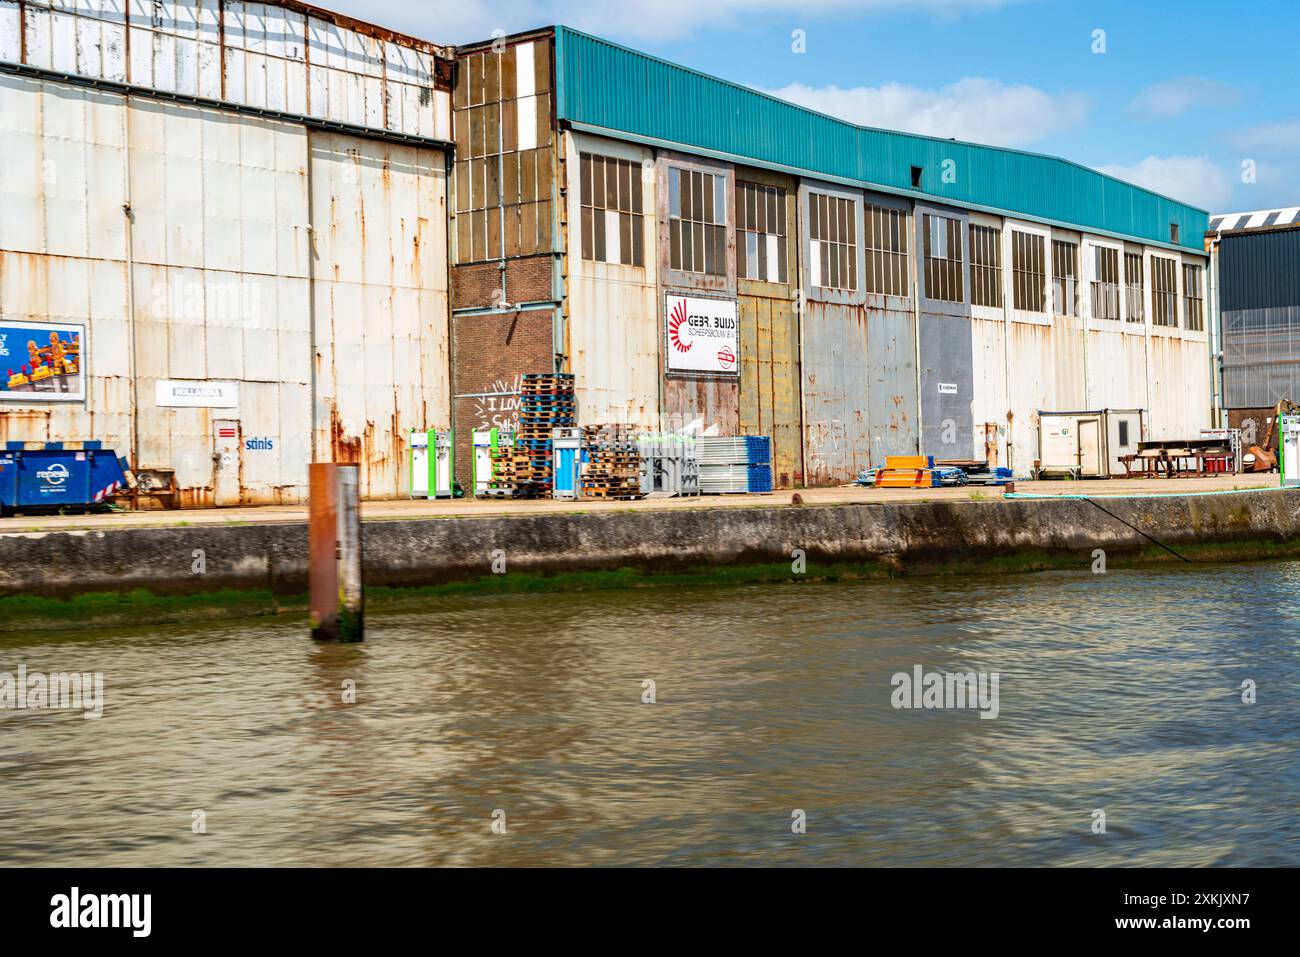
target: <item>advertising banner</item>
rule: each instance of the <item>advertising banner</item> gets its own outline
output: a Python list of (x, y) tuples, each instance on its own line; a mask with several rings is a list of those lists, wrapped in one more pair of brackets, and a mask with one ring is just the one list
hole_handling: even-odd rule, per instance
[(736, 377), (739, 373), (738, 359), (739, 337), (736, 300), (667, 294), (665, 304), (666, 326), (666, 368), (668, 372), (704, 373)]
[(31, 402), (84, 400), (86, 392), (83, 370), (85, 326), (81, 324), (0, 320), (0, 400)]

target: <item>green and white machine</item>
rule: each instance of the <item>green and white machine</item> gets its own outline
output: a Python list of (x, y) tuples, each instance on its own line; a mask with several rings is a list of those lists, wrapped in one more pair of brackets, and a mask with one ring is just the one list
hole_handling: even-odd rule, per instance
[(496, 428), (476, 430), (472, 433), (472, 459), (471, 463), (473, 494), (479, 496), (486, 494), (492, 479), (492, 452), (500, 448), (513, 446), (514, 436), (512, 432)]
[(417, 499), (451, 498), (454, 494), (454, 434), (452, 430), (411, 430), (409, 440), (410, 498)]
[(1279, 464), (1280, 479), (1283, 486), (1300, 486), (1300, 415), (1288, 413), (1280, 416), (1278, 425), (1279, 429), (1279, 446), (1281, 458)]

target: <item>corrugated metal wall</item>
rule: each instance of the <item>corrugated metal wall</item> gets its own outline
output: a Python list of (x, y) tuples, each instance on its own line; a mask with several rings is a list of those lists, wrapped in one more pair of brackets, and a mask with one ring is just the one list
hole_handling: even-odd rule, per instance
[[(560, 79), (559, 115), (563, 119), (676, 144), (779, 165), (786, 169), (912, 191), (910, 166), (923, 169), (922, 195), (956, 204), (973, 204), (1163, 243), (1170, 241), (1170, 224), (1178, 224), (1182, 246), (1198, 250), (1209, 219), (1205, 212), (1061, 159), (1014, 150), (860, 127), (566, 28), (559, 27), (557, 68)], [(956, 175), (944, 178), (945, 163)]]
[(1224, 406), (1230, 409), (1275, 406), (1280, 399), (1296, 400), (1300, 395), (1300, 228), (1222, 235), (1219, 248), (1219, 270), (1224, 376)]
[[(271, 2), (223, 0), (131, 0), (129, 25), (126, 0), (5, 0), (0, 3), (0, 59), (45, 69), (164, 91), (446, 141), (452, 137), (446, 63), (440, 47), (303, 5), (288, 7)], [(18, 11), (24, 12), (20, 37)]]
[[(971, 457), (974, 440), (973, 408), (974, 404), (973, 358), (974, 334), (971, 323), (970, 284), (965, 278), (965, 263), (969, 263), (968, 236), (969, 216), (958, 210), (918, 203), (914, 210), (915, 242), (913, 246), (918, 289), (921, 297), (920, 324), (920, 369), (919, 386), (921, 399), (922, 451), (941, 460), (963, 460)], [(954, 288), (941, 290), (936, 259), (933, 267), (927, 261), (927, 221), (941, 227), (949, 221), (958, 225), (958, 239), (949, 249), (959, 255), (959, 276)]]
[(361, 463), (364, 495), (375, 498), (398, 496), (407, 485), (405, 473), (408, 430), (450, 425), (445, 163), (440, 152), (344, 135), (312, 132), (310, 157), (315, 268), (316, 374), (320, 396), (315, 426), (318, 452), (332, 461)]
[[(567, 274), (568, 345), (581, 421), (586, 424), (631, 423), (650, 429), (659, 428), (660, 334), (657, 257), (650, 253), (641, 267), (584, 260), (581, 247), (581, 153), (624, 159), (634, 163), (643, 211), (655, 210), (655, 168), (652, 151), (632, 144), (567, 134), (564, 151), (567, 182), (569, 252), (565, 259)], [(654, 215), (642, 216), (643, 250), (657, 249), (657, 221)]]
[[(0, 75), (0, 133), (8, 155), (0, 185), (6, 214), (0, 218), (0, 317), (87, 323), (89, 394), (87, 402), (34, 408), (9, 399), (0, 410), (0, 438), (28, 440), (100, 439), (143, 468), (175, 468), (185, 505), (212, 504), (217, 484), (213, 457), (216, 420), (234, 419), (239, 431), (238, 500), (248, 503), (298, 501), (306, 494), (306, 463), (311, 459), (312, 305), (308, 155), (313, 137), (311, 206), (317, 223), (316, 306), (321, 323), (319, 455), (351, 460), (354, 444), (367, 463), (367, 496), (396, 497), (404, 486), (404, 429), (447, 420), (445, 177), (442, 151), (313, 132), (298, 124), (181, 103), (101, 92), (57, 82)], [(164, 378), (237, 382), (240, 410), (157, 407), (154, 386)]]
[[(784, 217), (784, 238), (786, 271), (784, 283), (737, 276), (740, 329), (739, 429), (746, 434), (772, 436), (773, 480), (777, 488), (792, 488), (803, 484), (800, 400), (799, 317), (795, 295), (799, 281), (798, 275), (797, 198), (797, 181), (753, 168), (736, 169), (737, 181), (778, 190), (771, 195), (771, 206), (780, 206)], [(763, 218), (763, 228), (776, 232), (765, 211)], [(756, 221), (759, 215), (756, 208), (752, 212)]]

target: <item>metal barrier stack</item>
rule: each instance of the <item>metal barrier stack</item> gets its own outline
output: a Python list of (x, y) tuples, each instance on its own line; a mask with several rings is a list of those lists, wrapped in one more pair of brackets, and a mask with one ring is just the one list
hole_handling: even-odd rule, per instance
[(699, 463), (699, 486), (701, 494), (769, 493), (773, 490), (771, 467), (771, 441), (769, 436), (701, 436), (696, 439), (696, 453)]
[(638, 433), (636, 427), (628, 424), (609, 424), (584, 427), (582, 445), (584, 461), (579, 482), (581, 497), (622, 500), (643, 499), (641, 475), (642, 461), (638, 444)]
[(644, 493), (663, 497), (692, 496), (700, 494), (700, 475), (694, 436), (673, 432), (641, 435), (639, 441), (639, 450), (642, 458), (641, 487)]

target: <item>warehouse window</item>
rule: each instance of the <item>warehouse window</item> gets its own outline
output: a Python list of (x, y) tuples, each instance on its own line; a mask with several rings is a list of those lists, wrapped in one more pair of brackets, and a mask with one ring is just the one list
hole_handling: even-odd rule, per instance
[(909, 296), (907, 217), (903, 210), (865, 204), (866, 292), (902, 297)]
[(1078, 312), (1078, 244), (1063, 240), (1052, 240), (1053, 258), (1053, 281), (1055, 310), (1057, 314), (1067, 316), (1076, 316)]
[(1040, 313), (1045, 311), (1045, 291), (1046, 281), (1044, 236), (1012, 230), (1013, 305), (1015, 309)]
[(629, 160), (585, 153), (580, 154), (582, 255), (585, 260), (636, 266), (644, 266), (644, 232), (640, 165)]
[(1183, 269), (1184, 293), (1185, 327), (1190, 330), (1199, 331), (1204, 330), (1203, 295), (1201, 279), (1202, 275), (1202, 267), (1198, 265), (1184, 264)]
[(1119, 281), (1119, 253), (1117, 249), (1101, 246), (1094, 246), (1094, 274), (1091, 284), (1091, 305), (1094, 319), (1120, 320)]
[(930, 214), (924, 214), (924, 246), (926, 293), (928, 299), (951, 302), (963, 302), (964, 296), (961, 220)]
[(713, 275), (726, 275), (726, 245), (725, 176), (683, 168), (670, 168), (668, 172), (669, 190), (670, 266), (675, 270)]
[(1128, 322), (1139, 323), (1145, 323), (1145, 308), (1143, 266), (1143, 258), (1141, 253), (1131, 253), (1125, 252), (1126, 318)]
[(973, 305), (1001, 308), (1003, 303), (1001, 252), (1001, 231), (998, 227), (970, 225), (970, 245), (972, 284), (971, 296)]
[(786, 191), (781, 188), (750, 183), (738, 182), (736, 210), (737, 230), (737, 272), (739, 277), (776, 283), (787, 282), (786, 207)]
[(856, 220), (854, 203), (852, 199), (811, 192), (808, 196), (809, 213), (808, 217), (810, 242), (809, 267), (812, 284), (823, 288), (855, 291), (858, 287), (856, 272)]
[(1173, 327), (1177, 327), (1176, 274), (1176, 260), (1153, 255), (1152, 259), (1153, 281), (1153, 315), (1152, 320), (1154, 325)]

